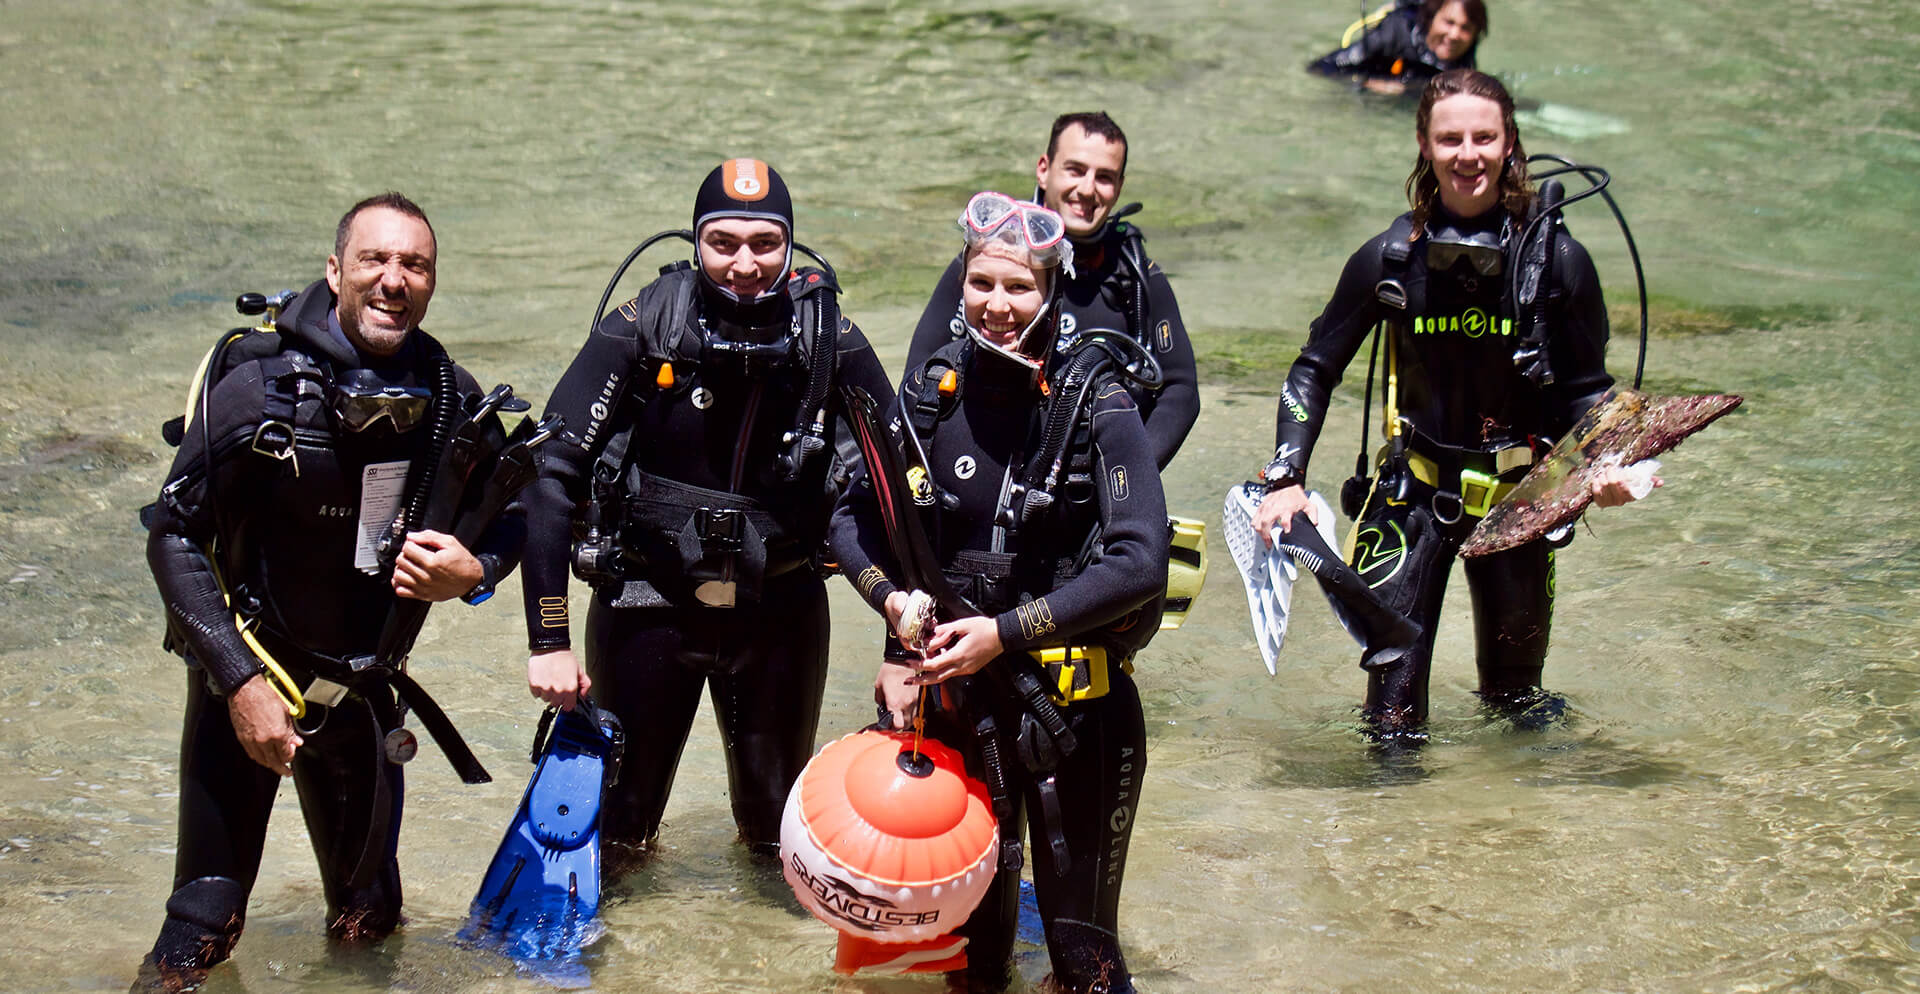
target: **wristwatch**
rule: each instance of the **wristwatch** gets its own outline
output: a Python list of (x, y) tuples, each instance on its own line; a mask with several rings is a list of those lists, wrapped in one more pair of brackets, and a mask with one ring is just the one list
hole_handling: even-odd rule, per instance
[(1304, 481), (1304, 470), (1285, 455), (1279, 455), (1263, 468), (1260, 475), (1267, 493), (1273, 493), (1291, 486), (1302, 485)]
[(461, 600), (470, 605), (478, 605), (492, 596), (495, 590), (497, 557), (483, 553), (475, 556), (482, 567), (483, 575), (481, 580), (472, 588), (461, 596)]

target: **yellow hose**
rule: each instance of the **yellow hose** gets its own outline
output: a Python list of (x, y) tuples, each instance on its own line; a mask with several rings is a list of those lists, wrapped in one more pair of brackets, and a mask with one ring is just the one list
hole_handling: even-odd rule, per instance
[(1339, 47), (1344, 49), (1352, 45), (1356, 37), (1380, 23), (1398, 7), (1397, 0), (1389, 0), (1389, 2), (1362, 18), (1352, 23), (1344, 32)]

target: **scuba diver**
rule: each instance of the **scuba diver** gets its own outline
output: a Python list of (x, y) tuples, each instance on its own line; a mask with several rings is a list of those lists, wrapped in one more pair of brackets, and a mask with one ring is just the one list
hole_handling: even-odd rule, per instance
[(158, 500), (149, 510), (148, 558), (169, 619), (168, 647), (189, 661), (181, 766), (180, 817), (174, 883), (162, 929), (134, 988), (190, 989), (230, 953), (240, 936), (280, 778), (292, 776), (319, 863), (331, 938), (347, 941), (377, 940), (402, 923), (397, 851), (403, 796), (402, 769), (417, 743), (401, 722), (410, 707), (470, 783), (487, 778), (438, 708), (401, 668), (427, 604), (453, 599), (482, 601), (517, 562), (525, 525), (515, 507), (462, 524), (477, 540), (421, 527), (436, 470), (443, 478), (448, 438), (469, 438), (497, 450), (504, 440), (494, 410), (508, 394), (502, 387), (483, 404), (475, 382), (420, 326), (435, 288), (437, 244), (422, 209), (401, 194), (389, 193), (359, 202), (340, 219), (325, 279), (280, 298), (241, 297), (242, 311), (270, 315), (262, 329), (233, 332), (211, 353), (187, 417), (164, 432), (179, 449)]
[[(1163, 373), (1155, 386), (1128, 383), (1153, 443), (1156, 467), (1165, 469), (1199, 416), (1200, 402), (1193, 350), (1170, 284), (1158, 265), (1146, 257), (1141, 229), (1123, 219), (1140, 208), (1137, 204), (1116, 210), (1125, 177), (1129, 145), (1119, 126), (1103, 111), (1062, 114), (1053, 124), (1048, 147), (1037, 163), (1035, 201), (1062, 216), (1076, 257), (1076, 271), (1064, 277), (1060, 291), (1059, 348), (1069, 348), (1080, 334), (1101, 329), (1124, 332), (1147, 348)], [(916, 327), (908, 352), (907, 372), (916, 371), (935, 350), (965, 336), (966, 321), (961, 313), (961, 260), (957, 257), (940, 278)]]
[[(1350, 79), (1369, 91), (1391, 95), (1416, 92), (1436, 74), (1453, 69), (1475, 69), (1477, 46), (1488, 34), (1489, 20), (1484, 0), (1398, 0), (1397, 4), (1365, 17), (1349, 30), (1342, 47), (1307, 65), (1308, 71), (1325, 76)], [(1361, 37), (1352, 41), (1356, 28)]]
[[(1005, 986), (1017, 921), (1023, 826), (1033, 839), (1034, 881), (1055, 982), (1068, 991), (1132, 991), (1116, 932), (1121, 881), (1146, 759), (1142, 704), (1130, 674), (1132, 657), (1157, 630), (1167, 558), (1167, 518), (1152, 444), (1123, 381), (1145, 350), (1130, 337), (1113, 331), (1088, 333), (1063, 351), (1055, 346), (1076, 251), (1060, 216), (1049, 209), (991, 192), (975, 195), (960, 220), (965, 243), (957, 276), (965, 337), (938, 349), (904, 379), (898, 401), (880, 419), (911, 463), (912, 521), (925, 524), (923, 567), (888, 545), (900, 515), (892, 482), (858, 476), (834, 513), (833, 546), (856, 589), (889, 621), (889, 650), (875, 683), (884, 721), (901, 728), (924, 716), (926, 732), (965, 754), (969, 773), (989, 785), (1002, 839), (1000, 870), (958, 935), (968, 938), (963, 982), (978, 990)], [(937, 613), (926, 614), (920, 583), (946, 588)]]
[[(741, 158), (716, 166), (698, 188), (691, 232), (663, 232), (636, 247), (627, 264), (656, 240), (677, 236), (693, 242), (696, 262), (675, 262), (634, 298), (608, 312), (605, 306), (626, 267), (614, 274), (587, 340), (549, 398), (548, 411), (564, 416), (565, 432), (543, 457), (540, 479), (527, 491), (529, 543), (523, 580), (529, 640), (528, 689), (547, 704), (570, 709), (587, 690), (626, 730), (625, 761), (601, 808), (609, 871), (631, 863), (653, 843), (703, 687), (710, 687), (727, 761), (732, 811), (742, 839), (757, 853), (775, 853), (786, 794), (810, 757), (827, 674), (828, 614), (822, 555), (828, 520), (847, 471), (839, 455), (840, 383), (890, 397), (888, 377), (859, 329), (840, 315), (832, 270), (794, 267), (793, 206), (784, 179), (764, 162)], [(583, 665), (572, 648), (567, 594), (569, 565), (593, 586)]]
[[(1550, 180), (1534, 193), (1509, 94), (1497, 80), (1475, 70), (1452, 70), (1431, 80), (1415, 114), (1418, 155), (1407, 187), (1412, 209), (1353, 254), (1280, 390), (1274, 457), (1261, 474), (1266, 492), (1252, 522), (1267, 537), (1320, 522), (1303, 484), (1333, 389), (1377, 325), (1384, 325), (1386, 445), (1368, 482), (1366, 457), (1342, 494), (1343, 509), (1356, 523), (1348, 558), (1380, 599), (1425, 629), (1410, 651), (1369, 666), (1363, 717), (1376, 741), (1416, 745), (1423, 741), (1434, 636), (1455, 553), (1480, 519), (1614, 383), (1603, 363), (1609, 324), (1598, 276), (1584, 247), (1558, 229), (1559, 183)], [(1537, 539), (1513, 549), (1465, 562), (1475, 628), (1480, 697), (1494, 712), (1535, 723), (1563, 703), (1539, 689), (1552, 613), (1554, 556), (1548, 539)], [(1613, 507), (1633, 499), (1631, 473), (1621, 466), (1593, 480), (1594, 503)]]

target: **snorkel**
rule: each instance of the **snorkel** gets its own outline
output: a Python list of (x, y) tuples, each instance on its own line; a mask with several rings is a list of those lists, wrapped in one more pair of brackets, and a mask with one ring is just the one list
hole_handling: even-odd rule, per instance
[(1032, 383), (1039, 383), (1058, 330), (1058, 305), (1065, 284), (1060, 275), (1073, 276), (1073, 247), (1065, 237), (1065, 225), (1057, 213), (1028, 201), (1018, 201), (993, 191), (976, 194), (956, 221), (963, 234), (963, 282), (975, 259), (986, 253), (1023, 265), (1044, 281), (1043, 302), (1022, 328), (1003, 344), (971, 320), (963, 305), (961, 317), (967, 334), (977, 346), (1026, 370)]

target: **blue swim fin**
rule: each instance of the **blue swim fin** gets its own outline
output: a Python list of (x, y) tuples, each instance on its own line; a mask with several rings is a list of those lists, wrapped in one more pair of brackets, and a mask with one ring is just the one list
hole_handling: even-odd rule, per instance
[(549, 960), (576, 952), (599, 937), (600, 869), (599, 818), (604, 788), (615, 782), (625, 739), (617, 718), (583, 698), (573, 711), (547, 711), (536, 734), (533, 757), (536, 769), (517, 812), (471, 905), (470, 920), (460, 936), (519, 960)]

